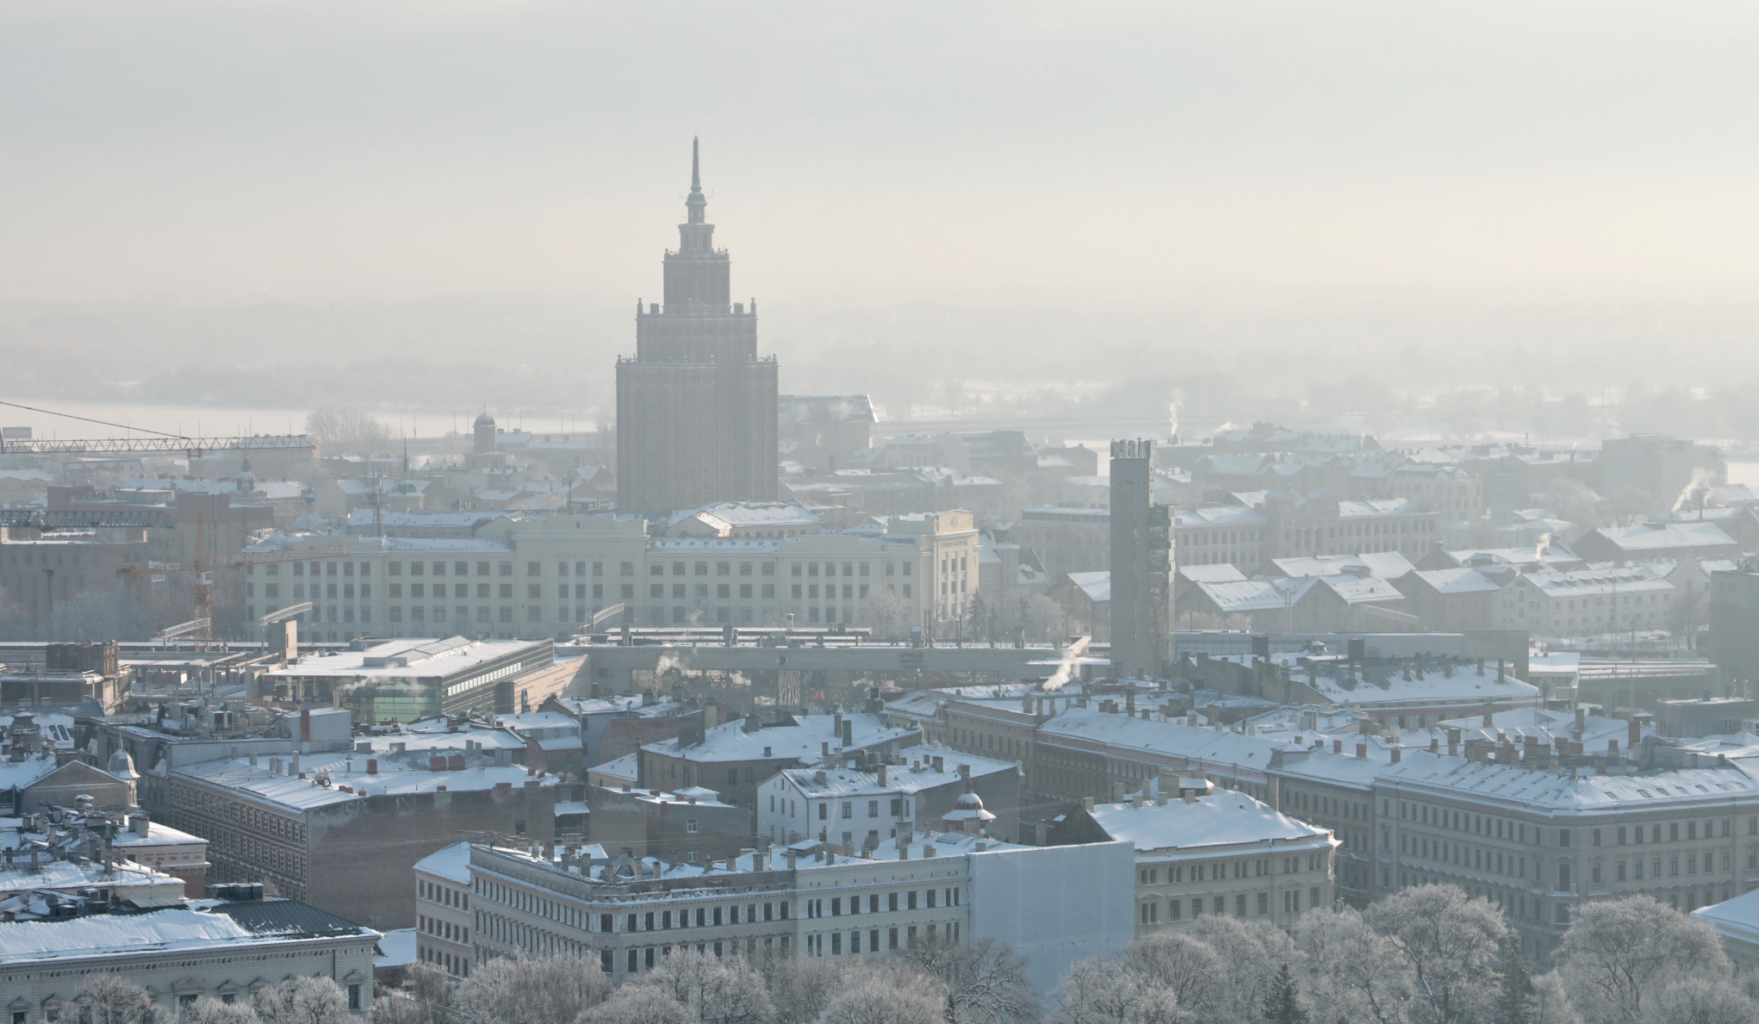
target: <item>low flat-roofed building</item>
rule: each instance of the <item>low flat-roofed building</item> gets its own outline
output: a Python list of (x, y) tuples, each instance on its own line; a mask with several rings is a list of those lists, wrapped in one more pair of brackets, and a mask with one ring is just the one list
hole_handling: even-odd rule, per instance
[(344, 991), (347, 1009), (362, 1021), (369, 1019), (373, 1002), (373, 950), (380, 933), (293, 900), (205, 900), (149, 913), (96, 913), (71, 919), (10, 923), (0, 927), (0, 991), (10, 1001), (0, 1005), (16, 1024), (32, 1024), (76, 1018), (75, 996), (81, 982), (95, 974), (112, 974), (145, 989), (155, 1006), (169, 1017), (203, 997), (246, 1002), (257, 989), (295, 976), (329, 977)]
[(537, 711), (510, 715), (497, 715), (494, 722), (525, 742), (523, 763), (546, 771), (578, 774), (583, 767), (584, 745), (581, 726), (573, 716), (557, 711)]
[(554, 834), (557, 777), (519, 766), (485, 764), (480, 752), (442, 754), (414, 751), (397, 754), (345, 753), (204, 762), (171, 771), (165, 781), (166, 805), (156, 813), (174, 826), (209, 838), (213, 879), (222, 882), (265, 882), (284, 894), (374, 926), (406, 927), (413, 923), (406, 885), (414, 863), (468, 832), (550, 839)]
[(454, 636), (440, 640), (413, 638), (389, 640), (358, 651), (308, 654), (293, 664), (266, 674), (264, 682), (278, 700), (291, 703), (318, 702), (346, 709), (362, 724), (394, 720), (409, 721), (437, 715), (510, 714), (515, 711), (514, 678), (554, 664), (554, 641), (483, 641)]
[(1334, 906), (1333, 853), (1339, 844), (1329, 830), (1298, 821), (1243, 793), (1212, 789), (1207, 780), (1157, 777), (1128, 803), (1076, 805), (1050, 834), (1050, 842), (1057, 845), (1126, 841), (1134, 847), (1135, 935), (1147, 936), (1188, 924), (1206, 915), (1264, 920), (1286, 929), (1292, 927), (1301, 914)]

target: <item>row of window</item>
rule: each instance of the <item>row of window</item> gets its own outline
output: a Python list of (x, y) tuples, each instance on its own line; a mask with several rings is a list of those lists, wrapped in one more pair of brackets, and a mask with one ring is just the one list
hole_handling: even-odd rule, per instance
[[(1139, 924), (1152, 925), (1161, 923), (1162, 906), (1166, 908), (1166, 923), (1182, 922), (1187, 900), (1181, 899), (1142, 901), (1139, 905)], [(1229, 898), (1223, 894), (1211, 897), (1192, 897), (1188, 901), (1192, 921), (1202, 917), (1207, 907), (1213, 916), (1223, 916), (1227, 913)], [(1255, 901), (1249, 901), (1248, 894), (1235, 894), (1232, 899), (1234, 917), (1250, 916), (1249, 907), (1255, 907), (1256, 915), (1270, 914), (1270, 892), (1256, 893)], [(1302, 892), (1298, 888), (1282, 891), (1281, 901), (1283, 913), (1302, 913)], [(1311, 887), (1307, 892), (1307, 908), (1311, 909), (1321, 906), (1321, 887)]]
[[(900, 927), (886, 928), (886, 946), (881, 950), (881, 928), (868, 929), (866, 953), (875, 953), (900, 949)], [(827, 956), (826, 942), (827, 933), (817, 933), (806, 936), (807, 956)], [(854, 929), (848, 932), (847, 952), (852, 955), (863, 954), (861, 929)], [(828, 955), (841, 955), (844, 951), (844, 932), (830, 932)], [(906, 947), (914, 948), (918, 940), (918, 926), (910, 925), (903, 928), (902, 942)], [(956, 942), (960, 940), (960, 924), (955, 921), (945, 923), (945, 933)], [(925, 925), (927, 939), (932, 942), (940, 932), (936, 922)]]
[[(791, 817), (799, 817), (798, 802), (771, 794), (769, 798), (769, 812), (774, 813), (780, 812)], [(899, 796), (889, 799), (890, 816), (896, 818), (907, 816), (909, 812), (905, 800)], [(848, 819), (856, 816), (855, 811), (858, 801), (844, 799), (840, 804), (839, 818)], [(867, 818), (876, 818), (880, 816), (881, 799), (870, 799), (865, 801)], [(816, 804), (818, 820), (828, 820), (833, 801), (822, 801)], [(807, 800), (809, 817), (814, 804)]]
[[(408, 564), (409, 576), (446, 576), (449, 564), (454, 576), (469, 576), (472, 562), (460, 560), (450, 562), (437, 560), (430, 562), (413, 561)], [(513, 576), (513, 563), (509, 561), (492, 562), (479, 560), (474, 563), (477, 576)], [(404, 563), (400, 561), (388, 561), (386, 571), (389, 576), (403, 576)], [(531, 562), (529, 575), (538, 575), (537, 562)], [(567, 563), (558, 563), (559, 567), (565, 571)], [(596, 570), (603, 563), (594, 563)], [(296, 574), (299, 563), (295, 562)], [(495, 570), (491, 574), (491, 564)], [(363, 562), (363, 575), (366, 566)]]
[[(791, 905), (788, 901), (740, 904), (730, 904), (629, 913), (622, 916), (610, 913), (594, 914), (579, 907), (549, 899), (533, 893), (477, 878), (472, 883), (478, 895), (523, 912), (548, 919), (577, 930), (607, 933), (618, 931), (632, 932), (692, 928), (692, 910), (695, 928), (764, 921), (789, 920)], [(479, 929), (486, 914), (478, 910), (477, 919)]]
[(418, 930), (445, 940), (469, 945), (470, 929), (452, 922), (425, 916), (418, 916)]
[[(867, 913), (896, 912), (903, 910), (934, 909), (939, 907), (953, 907), (962, 905), (962, 890), (956, 886), (940, 889), (931, 888), (920, 891), (922, 902), (919, 908), (919, 890), (894, 891), (883, 894), (885, 908), (881, 910), (882, 894), (875, 893), (866, 895)], [(843, 916), (846, 908), (849, 916), (860, 916), (864, 899), (860, 896), (845, 897), (815, 898), (804, 901), (808, 919)]]
[[(1523, 843), (1527, 842), (1527, 826), (1523, 823), (1506, 821), (1496, 817), (1401, 801), (1400, 818), (1450, 830)], [(1733, 818), (1703, 819), (1701, 831), (1697, 820), (1665, 823), (1651, 823), (1648, 827), (1649, 843), (1661, 843), (1665, 827), (1668, 842), (1680, 842), (1683, 828), (1685, 841), (1705, 840), (1732, 835)], [(1642, 845), (1645, 841), (1645, 825), (1612, 828), (1616, 845)], [(1557, 847), (1570, 849), (1574, 831), (1566, 826), (1557, 829)], [(1604, 828), (1590, 829), (1590, 846), (1602, 846)], [(1759, 835), (1759, 815), (1749, 816), (1747, 836)], [(1543, 845), (1542, 831), (1536, 826), (1531, 830), (1534, 845)], [(1639, 793), (1648, 798), (1649, 792), (1640, 789)], [(1666, 790), (1655, 786), (1664, 794)]]
[[(1192, 864), (1172, 864), (1139, 868), (1139, 885), (1160, 885), (1164, 874), (1164, 881), (1173, 885), (1185, 882), (1187, 874), (1192, 882), (1230, 878), (1260, 877), (1274, 874), (1273, 864), (1278, 858), (1256, 857), (1203, 862)], [(1317, 851), (1280, 857), (1280, 873), (1287, 874), (1326, 870), (1327, 854)]]

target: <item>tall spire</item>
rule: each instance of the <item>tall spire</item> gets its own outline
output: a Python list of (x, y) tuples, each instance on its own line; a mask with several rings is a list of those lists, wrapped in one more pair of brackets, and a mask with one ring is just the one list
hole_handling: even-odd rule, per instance
[(687, 200), (688, 222), (692, 224), (700, 224), (705, 222), (706, 199), (701, 192), (700, 177), (699, 140), (693, 136), (692, 151), (692, 181), (690, 194)]

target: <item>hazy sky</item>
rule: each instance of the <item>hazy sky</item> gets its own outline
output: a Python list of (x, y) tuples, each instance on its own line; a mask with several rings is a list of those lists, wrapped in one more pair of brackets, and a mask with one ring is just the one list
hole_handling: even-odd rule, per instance
[(1495, 2), (816, 3), (273, 2), (10, 0), (0, 15), (0, 300), (397, 301), (444, 296), (527, 296), (630, 304), (657, 295), (659, 250), (675, 243), (692, 134), (702, 136), (710, 216), (735, 258), (734, 292), (766, 303), (877, 308), (913, 302), (1132, 307), (1353, 291), (1476, 300), (1731, 299), (1759, 284), (1759, 157), (1752, 104), (1759, 91), (1759, 8), (1747, 3)]

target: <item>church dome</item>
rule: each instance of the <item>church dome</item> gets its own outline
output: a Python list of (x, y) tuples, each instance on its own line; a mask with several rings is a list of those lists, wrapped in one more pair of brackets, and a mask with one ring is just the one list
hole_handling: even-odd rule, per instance
[(984, 824), (996, 820), (996, 815), (986, 810), (980, 797), (968, 787), (955, 799), (952, 809), (943, 816), (942, 820), (951, 831), (979, 831)]
[(118, 748), (110, 757), (107, 769), (108, 773), (118, 778), (126, 780), (133, 780), (138, 778), (131, 756), (123, 749)]
[(474, 426), (480, 427), (485, 426), (495, 426), (495, 420), (485, 411), (478, 416), (474, 422)]

